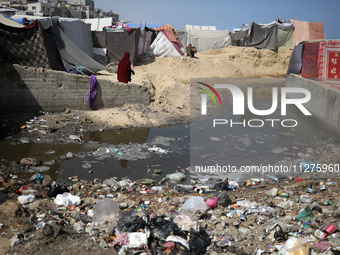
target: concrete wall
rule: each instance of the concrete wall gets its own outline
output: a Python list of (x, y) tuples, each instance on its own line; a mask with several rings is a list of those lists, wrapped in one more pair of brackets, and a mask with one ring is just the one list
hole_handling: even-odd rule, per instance
[[(90, 89), (90, 77), (88, 76), (70, 74), (63, 72), (39, 68), (23, 67), (23, 66), (0, 63), (0, 112), (5, 113), (11, 112), (43, 110), (48, 111), (63, 111), (67, 108), (74, 109), (88, 109), (88, 102), (86, 99)], [(135, 104), (137, 103), (147, 105), (150, 103), (150, 94), (147, 88), (143, 86), (131, 83), (125, 84), (106, 80), (97, 75), (97, 95), (94, 106), (94, 109), (115, 107), (119, 107), (125, 104)]]
[(286, 87), (299, 87), (308, 89), (311, 93), (312, 97), (310, 101), (304, 105), (311, 113), (314, 119), (319, 123), (330, 131), (339, 138), (340, 136), (340, 90), (332, 87), (328, 84), (323, 83), (301, 77), (301, 76), (291, 74), (287, 76), (286, 83)]

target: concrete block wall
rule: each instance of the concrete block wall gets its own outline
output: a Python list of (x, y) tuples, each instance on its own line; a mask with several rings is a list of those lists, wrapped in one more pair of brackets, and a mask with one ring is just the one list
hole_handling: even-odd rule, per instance
[[(88, 109), (88, 102), (86, 99), (90, 89), (90, 76), (69, 74), (64, 72), (50, 70), (48, 69), (36, 68), (0, 63), (0, 112), (5, 113), (23, 111), (33, 111), (40, 110), (57, 112), (63, 111), (67, 108), (72, 109)], [(95, 109), (115, 107), (119, 107), (125, 104), (141, 104), (148, 105), (150, 102), (150, 94), (147, 88), (144, 86), (131, 83), (125, 84), (106, 80), (97, 75), (97, 94), (94, 106)]]
[(330, 131), (335, 135), (340, 138), (340, 90), (332, 87), (328, 84), (326, 84), (312, 80), (304, 78), (298, 75), (291, 74), (287, 75), (286, 84), (287, 87), (297, 87), (304, 88), (310, 91), (312, 96), (310, 101), (304, 105), (311, 113), (314, 119), (319, 123)]

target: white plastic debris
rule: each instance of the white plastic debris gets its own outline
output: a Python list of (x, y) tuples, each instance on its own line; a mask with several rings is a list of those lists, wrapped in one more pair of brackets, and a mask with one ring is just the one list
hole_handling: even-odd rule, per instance
[(35, 200), (35, 196), (34, 196), (30, 194), (28, 195), (23, 195), (18, 197), (18, 201), (22, 204), (25, 204), (33, 202)]
[(147, 235), (145, 233), (139, 232), (131, 232), (133, 233), (128, 233), (129, 244), (128, 246), (133, 248), (137, 248), (143, 246), (143, 245), (147, 245)]
[(64, 206), (66, 207), (75, 205), (75, 206), (79, 205), (81, 201), (80, 202), (80, 197), (78, 196), (73, 195), (69, 193), (64, 193), (62, 194), (58, 194), (54, 201), (58, 206)]

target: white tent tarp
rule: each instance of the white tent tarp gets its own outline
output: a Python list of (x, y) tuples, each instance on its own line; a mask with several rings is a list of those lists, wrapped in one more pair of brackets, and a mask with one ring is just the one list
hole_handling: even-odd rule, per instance
[(88, 24), (91, 24), (91, 31), (103, 31), (103, 28), (108, 26), (112, 26), (112, 19), (111, 17), (109, 18), (99, 18), (87, 19), (83, 19), (82, 21)]
[(187, 43), (186, 47), (190, 44), (195, 47), (197, 51), (204, 51), (214, 49), (225, 48), (231, 45), (231, 40), (230, 31), (222, 31), (218, 30), (214, 31), (210, 30), (200, 30), (190, 29), (188, 33)]
[(182, 58), (182, 56), (180, 54), (173, 45), (167, 38), (164, 34), (163, 32), (159, 32), (157, 36), (151, 45), (146, 55), (151, 56), (163, 57), (167, 57)]
[(186, 32), (187, 32), (191, 29), (202, 30), (212, 30), (216, 31), (217, 30), (216, 26), (206, 26), (190, 25), (186, 25), (188, 24), (184, 25), (183, 31)]

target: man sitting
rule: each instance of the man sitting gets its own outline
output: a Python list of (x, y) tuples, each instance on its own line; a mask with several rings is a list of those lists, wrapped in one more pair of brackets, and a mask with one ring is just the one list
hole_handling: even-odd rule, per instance
[(195, 57), (194, 54), (198, 52), (197, 51), (195, 48), (196, 47), (193, 47), (190, 43), (186, 48), (186, 50), (190, 57), (194, 58)]

